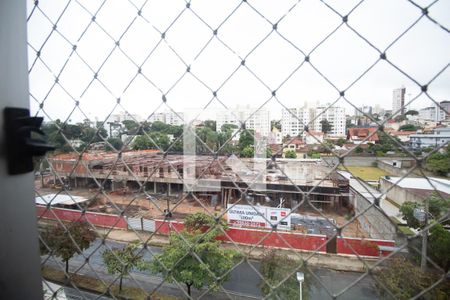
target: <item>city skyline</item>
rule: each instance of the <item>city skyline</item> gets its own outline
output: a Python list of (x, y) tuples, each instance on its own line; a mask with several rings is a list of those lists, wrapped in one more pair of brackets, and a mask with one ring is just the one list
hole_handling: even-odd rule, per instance
[[(50, 119), (66, 119), (81, 120), (85, 118), (104, 120), (109, 114), (122, 109), (146, 118), (153, 112), (164, 108), (179, 111), (193, 108), (211, 110), (247, 103), (281, 114), (282, 107), (297, 107), (308, 101), (337, 104), (349, 111), (354, 109), (348, 102), (358, 107), (371, 103), (389, 107), (392, 100), (392, 90), (402, 86), (406, 87), (406, 102), (420, 94), (421, 86), (438, 76), (428, 88), (428, 94), (437, 101), (450, 99), (450, 72), (446, 69), (450, 39), (438, 26), (421, 15), (421, 11), (406, 3), (387, 1), (382, 4), (365, 1), (349, 14), (348, 24), (362, 34), (377, 48), (384, 50), (413, 23), (418, 23), (385, 52), (396, 67), (380, 59), (379, 53), (365, 42), (349, 27), (341, 24), (341, 18), (323, 3), (311, 1), (273, 3), (260, 1), (247, 4), (237, 1), (220, 2), (214, 5), (192, 1), (188, 10), (184, 1), (155, 3), (142, 9), (141, 15), (125, 33), (124, 29), (136, 18), (137, 8), (127, 2), (116, 1), (96, 13), (100, 3), (69, 3), (65, 17), (43, 47), (36, 61), (36, 54), (66, 4), (62, 2), (42, 2), (39, 6), (46, 14), (47, 18), (37, 10), (28, 27), (31, 101), (32, 111)], [(449, 2), (440, 2), (430, 8), (429, 14), (445, 25), (445, 11), (450, 10)], [(345, 15), (355, 6), (351, 3), (333, 2), (339, 13)], [(423, 93), (411, 106), (431, 106), (432, 101)], [(310, 54), (306, 63), (305, 56), (323, 39), (336, 29), (334, 34)], [(236, 13), (223, 25), (219, 24), (235, 9)], [(168, 26), (181, 10), (181, 15), (173, 27)], [(397, 67), (417, 81), (418, 85), (395, 68)], [(95, 22), (82, 34), (95, 13)], [(54, 82), (58, 76), (58, 83), (53, 89), (47, 82)], [(150, 56), (140, 69), (135, 64), (140, 65), (151, 51)], [(43, 111), (39, 109), (39, 102), (44, 102)], [(339, 94), (345, 90), (345, 101)], [(213, 28), (218, 28), (217, 35), (213, 35)], [(261, 11), (267, 20), (257, 14)], [(277, 22), (276, 31), (271, 23)]]

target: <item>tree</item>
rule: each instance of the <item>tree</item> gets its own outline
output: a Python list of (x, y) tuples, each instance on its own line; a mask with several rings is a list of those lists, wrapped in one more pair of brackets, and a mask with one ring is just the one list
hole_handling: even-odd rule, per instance
[[(405, 258), (401, 256), (396, 256), (388, 260), (388, 265), (382, 270), (378, 271), (375, 275), (382, 285), (377, 282), (376, 286), (382, 296), (391, 299), (390, 295), (386, 292), (385, 287), (395, 296), (395, 299), (409, 299), (415, 297), (422, 291), (430, 286), (439, 280), (439, 275), (429, 272), (425, 272)], [(443, 283), (435, 287), (427, 293), (430, 296), (426, 299), (447, 299), (447, 297), (450, 292), (450, 285), (448, 281), (444, 281)]]
[(445, 272), (448, 272), (450, 268), (450, 232), (445, 229), (441, 224), (437, 224), (430, 229), (430, 233), (428, 247), (428, 252), (432, 260), (444, 269)]
[(247, 129), (243, 131), (240, 134), (238, 146), (239, 146), (239, 150), (241, 151), (245, 148), (247, 147), (254, 146), (254, 130), (249, 130)]
[(405, 115), (409, 115), (414, 116), (419, 114), (419, 112), (415, 110), (408, 110), (405, 114)]
[(309, 150), (307, 154), (308, 156), (309, 157), (315, 159), (319, 159), (321, 157), (320, 152), (319, 152), (315, 150), (310, 150), (310, 152)]
[(143, 135), (136, 137), (131, 146), (133, 150), (141, 150), (152, 149), (165, 151), (169, 147), (170, 141), (167, 135), (159, 132), (152, 132), (147, 135)]
[(346, 127), (347, 129), (350, 128), (356, 127), (356, 125), (352, 123), (352, 120), (350, 119), (346, 119)]
[(142, 255), (135, 252), (138, 248), (138, 243), (135, 242), (127, 244), (124, 248), (114, 248), (105, 250), (102, 254), (103, 260), (107, 268), (109, 274), (119, 275), (119, 292), (122, 291), (122, 285), (123, 277), (128, 276), (131, 270), (135, 268), (140, 270), (144, 270), (148, 267), (143, 259)]
[(202, 154), (211, 154), (212, 151), (216, 151), (218, 148), (218, 136), (217, 132), (208, 127), (204, 126), (206, 127), (198, 128), (196, 130), (197, 139), (199, 139), (202, 141), (197, 141), (197, 146), (196, 144), (197, 152), (197, 153)]
[[(302, 271), (305, 275), (309, 274), (306, 271), (304, 266), (298, 268), (302, 263), (291, 258), (285, 254), (277, 254), (276, 250), (265, 252), (261, 261), (261, 273), (264, 278), (261, 287), (263, 293), (266, 297), (265, 299), (299, 299), (299, 289), (298, 282), (296, 278), (296, 271)], [(302, 288), (303, 299), (307, 299), (308, 293), (308, 283), (311, 280), (304, 280)], [(275, 286), (279, 285), (283, 281), (276, 289), (272, 290), (270, 286)]]
[[(426, 252), (433, 260), (436, 263), (446, 270), (448, 270), (450, 266), (450, 260), (448, 256), (450, 252), (450, 233), (445, 230), (441, 224), (436, 224), (431, 228), (427, 247)], [(435, 192), (424, 200), (428, 202), (429, 221), (432, 222), (439, 219), (449, 211), (450, 205), (450, 199), (444, 200)], [(405, 201), (400, 208), (400, 212), (403, 214), (402, 218), (406, 221), (408, 226), (417, 229), (423, 229), (426, 224), (417, 218), (414, 213), (415, 210), (424, 210), (424, 205), (415, 202)], [(410, 241), (409, 248), (412, 249), (422, 249), (422, 243), (421, 239), (415, 239)], [(413, 250), (409, 252), (414, 259), (418, 260), (417, 255), (413, 254), (417, 252)]]
[(399, 127), (399, 131), (417, 131), (419, 128), (412, 124), (406, 124), (404, 125), (403, 125)]
[(335, 143), (337, 146), (342, 147), (346, 142), (346, 140), (342, 138), (339, 138)]
[(76, 253), (81, 254), (82, 251), (90, 247), (91, 242), (95, 240), (96, 234), (91, 229), (88, 223), (84, 222), (74, 222), (65, 225), (66, 228), (59, 224), (51, 229), (46, 236), (46, 242), (50, 249), (54, 252), (56, 256), (60, 257), (65, 264), (66, 273), (69, 273), (69, 261)]
[(222, 131), (217, 134), (218, 146), (219, 149), (222, 149), (218, 152), (223, 155), (228, 155), (234, 153), (236, 147), (231, 143), (230, 139), (231, 139), (233, 127), (228, 128), (223, 126), (227, 125), (231, 125), (237, 127), (236, 125), (232, 124), (224, 124), (222, 127)]
[(133, 120), (126, 120), (122, 121), (122, 123), (124, 126), (127, 132), (127, 134), (132, 135), (137, 134), (138, 132), (139, 127), (139, 123)]
[(294, 159), (297, 158), (297, 154), (295, 150), (289, 150), (285, 152), (285, 158), (290, 158)]
[(107, 142), (110, 143), (106, 145), (106, 150), (109, 151), (117, 150), (118, 151), (122, 149), (123, 145), (123, 143), (121, 139), (119, 138), (108, 138)]
[(281, 131), (281, 120), (272, 120), (271, 123), (271, 129), (274, 129), (275, 128)]
[(80, 138), (83, 142), (88, 143), (93, 143), (100, 142), (107, 138), (108, 135), (106, 129), (101, 125), (103, 124), (99, 123), (98, 122), (97, 127), (91, 127), (89, 123), (83, 123), (82, 126), (82, 132)]
[[(428, 201), (428, 211), (430, 215), (430, 218), (437, 220), (446, 213), (447, 213), (450, 207), (450, 199), (444, 200), (441, 196), (436, 193), (438, 192), (434, 192), (428, 196), (424, 201)], [(402, 218), (406, 221), (408, 226), (417, 229), (422, 228), (424, 224), (421, 223), (414, 215), (414, 209), (423, 209), (425, 204), (410, 201), (406, 201), (400, 206), (400, 211), (402, 214)]]
[(254, 156), (254, 148), (252, 146), (248, 146), (246, 147), (240, 151), (240, 157), (247, 158), (255, 157)]
[(273, 154), (272, 149), (268, 147), (267, 146), (265, 153), (265, 157), (267, 158), (271, 158)]
[(430, 171), (438, 175), (445, 176), (450, 172), (450, 145), (448, 145), (445, 152), (441, 153), (437, 152), (432, 154), (426, 159), (426, 163), (425, 167)]
[(332, 130), (332, 124), (326, 119), (322, 119), (320, 122), (322, 126), (322, 131), (325, 135), (326, 134)]
[(212, 120), (205, 120), (203, 123), (204, 127), (206, 127), (212, 130), (212, 131), (216, 131), (216, 121)]
[(234, 250), (221, 248), (221, 242), (215, 238), (221, 233), (221, 228), (226, 225), (223, 220), (216, 221), (213, 217), (201, 213), (187, 217), (185, 225), (185, 230), (180, 233), (174, 233), (170, 235), (170, 244), (164, 247), (162, 253), (156, 254), (150, 265), (150, 270), (163, 275), (166, 281), (171, 282), (175, 281), (185, 283), (188, 295), (191, 296), (191, 287), (199, 289), (205, 286), (213, 290), (217, 290), (221, 284), (227, 281), (230, 276), (229, 272), (239, 257), (239, 253)]
[(221, 131), (224, 132), (232, 132), (233, 130), (238, 128), (238, 126), (234, 124), (223, 124), (221, 128)]
[(402, 219), (406, 221), (408, 227), (415, 228), (415, 229), (420, 228), (421, 225), (418, 219), (414, 217), (414, 210), (419, 208), (419, 203), (415, 202), (407, 201), (405, 201), (401, 206), (399, 210), (400, 211), (402, 215)]

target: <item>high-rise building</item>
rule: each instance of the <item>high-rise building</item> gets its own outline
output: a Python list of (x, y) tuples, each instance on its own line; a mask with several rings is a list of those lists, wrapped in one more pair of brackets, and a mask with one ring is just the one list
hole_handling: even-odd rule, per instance
[(322, 131), (322, 120), (326, 119), (332, 126), (331, 131), (327, 132), (328, 135), (333, 136), (346, 136), (346, 123), (345, 110), (343, 107), (339, 107), (333, 106), (329, 107), (327, 105), (320, 107), (315, 108), (315, 123), (314, 130), (318, 131)]
[(332, 128), (327, 134), (331, 136), (346, 136), (346, 123), (345, 110), (343, 107), (339, 107), (324, 105), (326, 106), (321, 106), (308, 108), (308, 107), (284, 109), (282, 111), (282, 118), (281, 123), (283, 136), (291, 136), (304, 135), (303, 132), (306, 125), (307, 125), (309, 130), (322, 132), (322, 124), (323, 120), (327, 120), (330, 124)]
[(235, 107), (237, 108), (226, 110), (221, 110), (216, 113), (216, 125), (217, 131), (221, 131), (221, 129), (224, 124), (233, 124), (240, 128), (242, 123), (245, 123), (245, 128), (254, 130), (256, 135), (264, 137), (268, 137), (271, 131), (270, 124), (270, 115), (268, 110), (264, 109), (259, 109), (247, 107)]
[(439, 106), (437, 105), (432, 106), (424, 108), (419, 110), (419, 118), (420, 120), (437, 122), (443, 121), (449, 118), (450, 118), (450, 101), (440, 101)]
[(283, 109), (282, 112), (282, 117), (281, 121), (282, 133), (283, 137), (286, 136), (291, 136), (291, 137), (299, 135), (303, 132), (305, 126), (309, 124), (310, 118), (310, 109), (306, 107), (300, 108), (290, 108), (289, 110)]
[(364, 116), (364, 114), (371, 115), (373, 111), (373, 110), (372, 106), (366, 105), (362, 105), (364, 106), (358, 107), (358, 109), (355, 109), (355, 116)]
[(164, 112), (156, 112), (151, 115), (148, 119), (148, 122), (155, 122), (157, 121), (162, 122), (166, 124), (173, 125), (183, 125), (184, 123), (184, 114), (181, 112), (166, 111)]
[(164, 113), (165, 115), (165, 123), (171, 125), (183, 125), (184, 123), (184, 115), (182, 112), (178, 112), (168, 111)]
[(405, 112), (405, 98), (406, 88), (404, 87), (400, 87), (402, 88), (394, 89), (393, 93), (392, 112), (393, 114), (397, 115), (404, 114)]
[(154, 112), (148, 119), (149, 122), (152, 123), (157, 121), (165, 123), (165, 113), (159, 112)]

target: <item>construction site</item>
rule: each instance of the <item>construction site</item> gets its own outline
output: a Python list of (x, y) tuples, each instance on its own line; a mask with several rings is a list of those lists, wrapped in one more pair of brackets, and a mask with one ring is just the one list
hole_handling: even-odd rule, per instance
[[(318, 160), (280, 159), (242, 159), (237, 157), (172, 155), (164, 155), (153, 151), (131, 151), (120, 154), (104, 152), (91, 152), (78, 156), (73, 153), (59, 155), (49, 158), (51, 173), (36, 179), (37, 192), (41, 195), (49, 194), (61, 189), (61, 184), (73, 195), (84, 197), (86, 210), (102, 213), (123, 214), (127, 216), (154, 219), (166, 218), (169, 212), (172, 220), (182, 220), (186, 215), (201, 211), (213, 214), (220, 214), (233, 204), (271, 207), (289, 210), (292, 214), (292, 230), (315, 234), (330, 234), (334, 228), (333, 224), (344, 225), (353, 211), (348, 199), (349, 181)], [(357, 222), (353, 222), (344, 228), (343, 234), (356, 237), (368, 237)], [(74, 202), (65, 208), (80, 209), (80, 204)]]

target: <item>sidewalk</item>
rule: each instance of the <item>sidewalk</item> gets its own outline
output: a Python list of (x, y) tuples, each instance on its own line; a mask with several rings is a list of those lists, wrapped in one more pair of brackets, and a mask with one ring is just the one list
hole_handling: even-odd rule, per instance
[[(366, 258), (368, 257), (359, 258), (355, 256), (340, 254), (332, 254), (297, 250), (281, 248), (276, 248), (281, 252), (283, 252), (293, 259), (300, 260), (300, 259), (307, 260), (308, 265), (316, 267), (319, 267), (331, 269), (338, 271), (366, 272), (367, 266), (371, 267), (379, 260), (376, 258)], [(107, 232), (107, 239), (120, 242), (146, 241), (148, 245), (161, 247), (168, 244), (169, 240), (168, 236), (162, 235), (153, 235), (149, 232), (137, 231), (137, 235), (134, 231), (126, 230), (108, 230), (98, 229), (97, 231), (100, 236), (104, 236)], [(249, 258), (251, 259), (260, 260), (267, 249), (275, 249), (262, 246), (253, 247), (249, 245), (236, 244), (224, 242), (223, 247), (238, 250)]]

